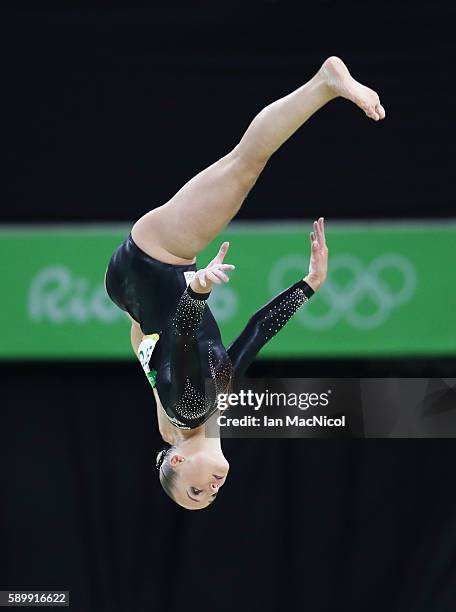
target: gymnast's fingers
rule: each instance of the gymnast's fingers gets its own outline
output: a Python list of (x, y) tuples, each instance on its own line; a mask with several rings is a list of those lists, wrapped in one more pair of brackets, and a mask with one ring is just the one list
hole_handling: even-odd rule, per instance
[(200, 284), (203, 288), (206, 288), (207, 285), (205, 275), (205, 271), (202, 270), (197, 273)]
[(321, 217), (319, 221), (321, 230), (322, 242), (323, 246), (326, 247), (325, 227), (325, 221), (323, 217)]
[(221, 280), (216, 276), (212, 270), (208, 270), (210, 271), (207, 271), (207, 279), (216, 284), (220, 284), (221, 282)]
[(228, 252), (229, 246), (229, 242), (225, 241), (221, 246), (217, 255), (214, 260), (214, 263), (222, 263), (227, 252)]
[(229, 282), (229, 277), (219, 268), (221, 267), (217, 267), (212, 270), (212, 271), (218, 278), (225, 282)]
[[(319, 228), (318, 223), (319, 222), (315, 221), (313, 223), (313, 229), (315, 237), (315, 241), (318, 241), (319, 237)], [(314, 246), (313, 244), (312, 246)]]
[(321, 223), (321, 217), (319, 220), (314, 222), (314, 228), (316, 233), (317, 239), (321, 247), (324, 243), (324, 239), (322, 234)]

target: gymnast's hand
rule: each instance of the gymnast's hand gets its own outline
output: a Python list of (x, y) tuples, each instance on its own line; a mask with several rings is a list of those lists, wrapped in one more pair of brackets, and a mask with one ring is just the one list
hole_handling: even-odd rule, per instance
[(326, 245), (324, 223), (324, 218), (320, 217), (318, 221), (314, 221), (314, 231), (310, 232), (311, 252), (309, 267), (309, 273), (304, 279), (313, 290), (316, 291), (320, 288), (326, 279), (328, 262), (328, 249)]
[(229, 282), (229, 278), (226, 273), (229, 270), (234, 270), (236, 266), (229, 264), (222, 263), (229, 249), (229, 242), (224, 242), (221, 246), (217, 255), (206, 267), (197, 271), (190, 284), (192, 290), (198, 293), (207, 293), (211, 291), (213, 283), (217, 284), (221, 284), (221, 282)]

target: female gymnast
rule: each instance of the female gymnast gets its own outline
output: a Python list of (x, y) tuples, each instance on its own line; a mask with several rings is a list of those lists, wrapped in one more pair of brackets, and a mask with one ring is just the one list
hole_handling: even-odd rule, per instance
[(206, 302), (214, 285), (229, 281), (228, 273), (235, 268), (224, 261), (230, 244), (224, 242), (215, 258), (204, 268), (196, 271), (196, 257), (222, 230), (235, 215), (273, 153), (321, 107), (336, 97), (344, 97), (359, 106), (368, 117), (376, 121), (386, 116), (377, 93), (353, 79), (344, 63), (338, 57), (329, 57), (310, 80), (298, 89), (264, 108), (253, 120), (237, 146), (225, 156), (189, 181), (166, 203), (148, 212), (135, 223), (129, 236), (112, 255), (106, 273), (105, 281), (107, 293), (117, 306), (127, 312), (132, 321), (130, 341), (152, 386), (156, 402), (159, 427), (162, 437), (170, 446), (156, 455), (160, 481), (168, 496), (186, 509), (202, 509), (212, 503), (227, 477), (229, 465), (222, 452), (220, 438), (206, 436), (206, 427), (217, 419), (217, 394), (227, 393), (234, 378), (241, 376), (261, 348), (320, 287), (326, 278), (328, 254), (326, 246), (323, 217), (316, 221), (310, 234), (311, 252), (308, 274), (276, 297), (253, 316), (241, 334), (226, 350), (223, 346), (218, 326)]

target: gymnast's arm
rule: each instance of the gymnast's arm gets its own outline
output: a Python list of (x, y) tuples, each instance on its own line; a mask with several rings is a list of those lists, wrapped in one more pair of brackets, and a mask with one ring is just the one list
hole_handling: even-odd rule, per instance
[(209, 263), (207, 267), (197, 271), (189, 286), (185, 290), (179, 303), (172, 321), (172, 329), (170, 363), (172, 394), (171, 403), (175, 406), (186, 399), (191, 400), (191, 396), (196, 393), (204, 402), (205, 390), (205, 383), (202, 373), (197, 334), (204, 312), (207, 300), (210, 295), (213, 283), (218, 284), (229, 281), (226, 271), (234, 269), (234, 266), (222, 263), (229, 247), (229, 243), (224, 242), (215, 258)]
[(202, 375), (197, 334), (210, 292), (204, 293), (195, 290), (189, 285), (182, 296), (172, 320), (172, 326), (170, 348), (170, 370), (172, 387), (171, 404), (176, 406), (184, 398), (185, 394), (195, 392), (200, 393), (204, 391), (204, 383)]
[[(189, 382), (192, 390), (200, 392), (204, 387), (204, 381), (201, 374), (201, 365), (198, 347), (197, 332), (203, 316), (206, 302), (209, 296), (212, 284), (210, 280), (205, 280), (205, 270), (200, 270), (190, 284), (184, 291), (179, 302), (171, 322), (170, 363), (172, 390), (171, 404), (177, 404), (184, 396)], [(157, 416), (160, 434), (164, 440), (171, 443), (169, 439), (172, 428), (163, 410), (156, 392), (157, 408)], [(139, 348), (144, 337), (141, 327), (136, 321), (132, 320), (131, 333), (131, 343), (135, 354), (139, 357)]]
[(304, 279), (297, 282), (282, 292), (253, 315), (242, 332), (234, 342), (228, 347), (227, 351), (233, 366), (234, 376), (239, 378), (243, 376), (257, 354), (268, 341), (279, 332), (298, 309), (302, 305), (315, 293), (312, 288)]
[[(192, 385), (201, 386), (200, 366), (196, 334), (204, 312), (205, 301), (211, 293), (201, 293), (202, 287), (195, 281), (194, 286), (200, 293), (194, 291), (188, 286), (181, 298), (172, 321), (171, 360), (171, 368), (173, 396), (171, 399), (172, 403), (176, 403), (184, 396), (186, 379), (190, 380)], [(156, 400), (157, 418), (160, 434), (163, 440), (171, 445), (175, 443), (175, 428), (170, 422), (163, 408), (156, 388), (154, 386), (154, 395)], [(132, 322), (131, 329), (131, 344), (135, 354), (139, 359), (139, 348), (144, 337), (140, 325), (130, 317)]]
[[(203, 316), (206, 301), (211, 292), (202, 292), (202, 287), (196, 278), (193, 286), (197, 291), (188, 286), (184, 292), (172, 320), (171, 330), (170, 353), (171, 391), (169, 399), (172, 405), (178, 405), (180, 401), (185, 401), (185, 393), (191, 394), (204, 392), (204, 381), (201, 375), (201, 367), (198, 348), (197, 332)], [(156, 400), (157, 418), (160, 434), (163, 440), (170, 444), (175, 444), (175, 428), (170, 421), (161, 403), (157, 387), (153, 386), (154, 394)], [(144, 335), (139, 324), (132, 320), (131, 333), (131, 341), (134, 352), (140, 358), (139, 351)]]
[(248, 367), (262, 347), (283, 327), (298, 309), (304, 303), (321, 287), (325, 280), (327, 273), (328, 251), (326, 244), (324, 226), (324, 218), (314, 222), (314, 231), (310, 233), (311, 252), (308, 275), (281, 293), (262, 308), (252, 317), (239, 337), (228, 347), (227, 351), (233, 366), (234, 376), (238, 378), (243, 376)]

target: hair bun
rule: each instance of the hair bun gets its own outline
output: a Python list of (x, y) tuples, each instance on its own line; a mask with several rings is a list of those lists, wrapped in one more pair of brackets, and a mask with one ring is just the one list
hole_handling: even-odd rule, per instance
[(161, 450), (160, 450), (158, 454), (157, 453), (156, 463), (156, 467), (159, 471), (164, 461), (169, 450), (169, 448), (165, 448)]

